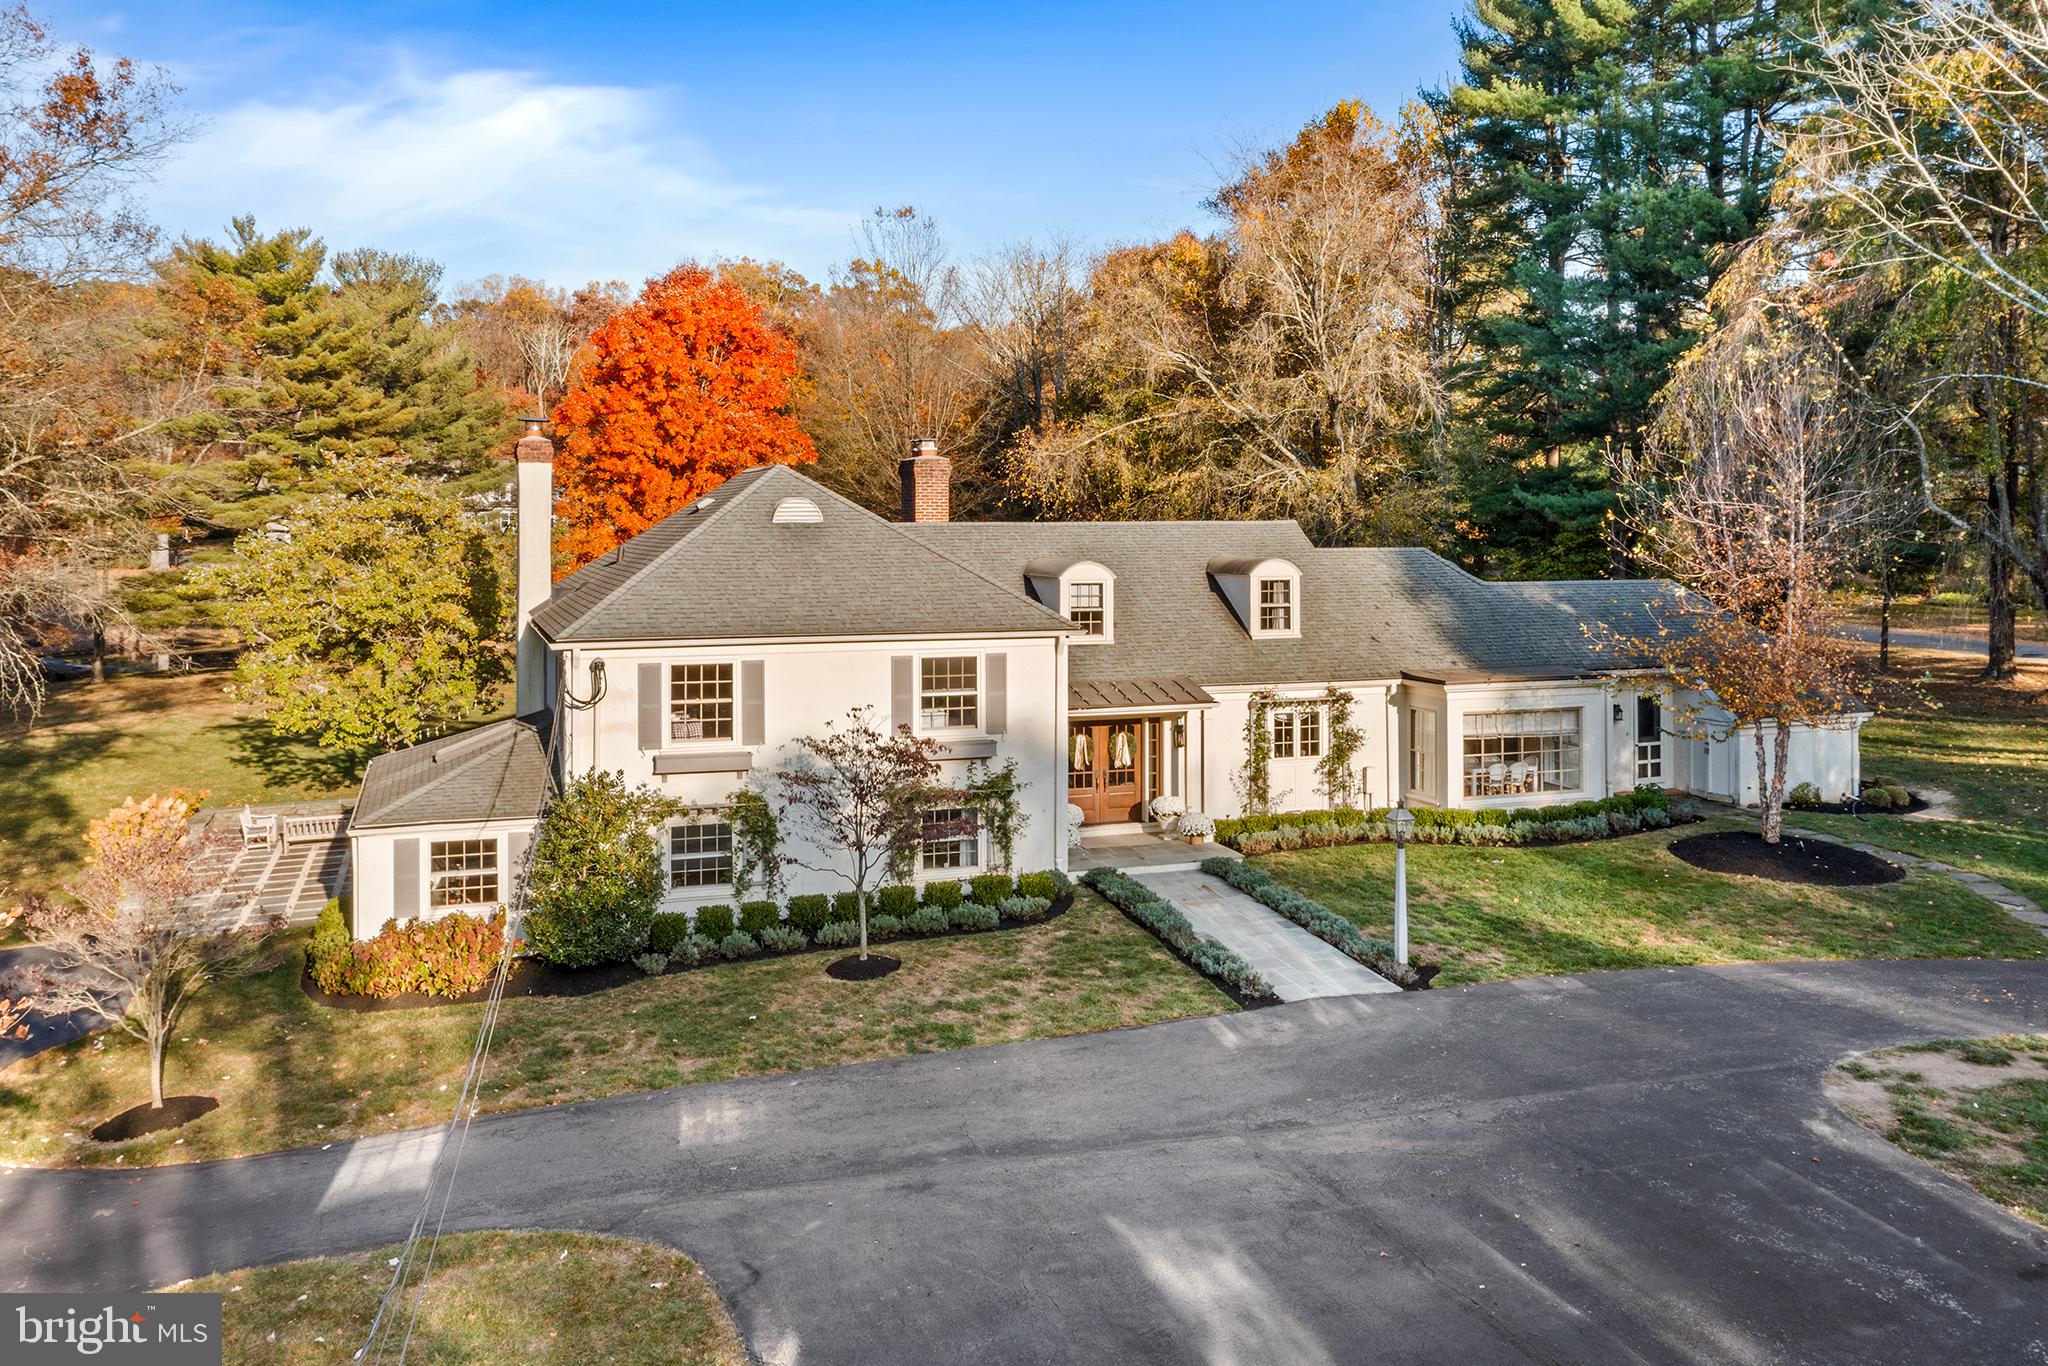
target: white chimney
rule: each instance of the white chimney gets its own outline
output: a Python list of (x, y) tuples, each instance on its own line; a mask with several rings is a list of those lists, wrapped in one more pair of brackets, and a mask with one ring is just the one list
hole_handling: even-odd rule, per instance
[(543, 418), (525, 418), (526, 430), (516, 447), (517, 493), (515, 714), (522, 716), (548, 708), (548, 651), (531, 621), (532, 612), (550, 595), (552, 582), (552, 470), (555, 448), (542, 430)]

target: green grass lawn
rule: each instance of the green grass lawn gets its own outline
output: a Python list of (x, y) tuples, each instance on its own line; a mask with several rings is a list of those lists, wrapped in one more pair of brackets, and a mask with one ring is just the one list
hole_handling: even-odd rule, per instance
[(1846, 1112), (1913, 1154), (1966, 1181), (2019, 1216), (2048, 1226), (2048, 1035), (1938, 1041), (1874, 1051), (1841, 1064), (1829, 1078), (1828, 1091)]
[[(435, 1366), (491, 1366), (510, 1361), (579, 1366), (599, 1361), (647, 1366), (744, 1366), (749, 1357), (715, 1289), (688, 1257), (668, 1249), (620, 1239), (552, 1232), (518, 1233), (489, 1232), (446, 1236), (437, 1244), (432, 1277), (420, 1302), (408, 1359)], [(398, 1247), (360, 1254), (246, 1269), (187, 1282), (168, 1289), (223, 1295), (224, 1360), (243, 1366), (308, 1366), (345, 1361), (363, 1345)], [(400, 1314), (411, 1314), (416, 1290), (401, 1304)]]
[[(481, 1101), (487, 1113), (661, 1087), (1125, 1026), (1234, 1010), (1230, 1000), (1107, 904), (1083, 890), (1070, 913), (1047, 923), (1010, 931), (890, 944), (905, 966), (875, 983), (848, 983), (826, 978), (827, 952), (730, 964), (633, 983), (593, 997), (510, 999), (504, 1006)], [(84, 1137), (91, 1125), (148, 1098), (143, 1050), (125, 1033), (109, 1031), (26, 1060), (0, 1075), (0, 1160), (35, 1165), (144, 1164), (226, 1157), (441, 1122), (467, 1063), (481, 1007), (471, 1005), (361, 1014), (314, 1005), (298, 985), (305, 931), (279, 936), (280, 963), (268, 973), (210, 987), (185, 1016), (167, 1063), (166, 1093), (215, 1095), (222, 1107), (174, 1132), (103, 1147)]]
[(294, 800), (353, 794), (357, 775), (312, 743), (280, 738), (261, 720), (236, 707), (225, 695), (226, 672), (156, 676), (121, 676), (100, 684), (68, 684), (54, 690), (48, 707), (33, 728), (16, 721), (0, 724), (0, 771), (8, 775), (7, 799), (0, 803), (0, 899), (55, 891), (79, 862), (85, 825), (125, 799), (177, 787), (205, 789), (211, 805)]
[(1965, 657), (1919, 652), (1895, 652), (1901, 683), (1888, 689), (1887, 712), (1867, 725), (1862, 743), (1865, 776), (1895, 777), (1911, 787), (1932, 785), (1957, 794), (1961, 819), (1937, 821), (1905, 820), (1887, 816), (1851, 817), (1787, 812), (1788, 822), (1931, 858), (1982, 873), (2048, 907), (2048, 665), (2025, 664), (2019, 682), (1988, 687), (1974, 680), (1982, 665)]
[[(1512, 848), (1417, 845), (1409, 850), (1411, 943), (1417, 955), (1443, 963), (1440, 985), (1593, 970), (1760, 960), (1860, 957), (2048, 957), (2048, 941), (1942, 875), (1917, 873), (1898, 883), (1872, 888), (1828, 889), (1713, 874), (1687, 865), (1667, 850), (1674, 837), (1735, 825), (1727, 819), (1588, 844)], [(1379, 936), (1391, 935), (1392, 848), (1382, 844), (1274, 854), (1256, 860), (1276, 877)]]

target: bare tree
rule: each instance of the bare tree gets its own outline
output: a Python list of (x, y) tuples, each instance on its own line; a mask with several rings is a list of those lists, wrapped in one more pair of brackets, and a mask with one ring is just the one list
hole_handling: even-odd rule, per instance
[(999, 445), (1021, 430), (1040, 435), (1057, 415), (1070, 383), (1082, 332), (1085, 300), (1079, 286), (1080, 260), (1072, 243), (1057, 237), (1044, 247), (1027, 242), (1012, 244), (974, 263), (962, 276), (959, 293), (966, 333), (979, 354), (983, 383), (994, 397), (983, 414), (984, 440)]
[[(1824, 95), (1792, 143), (1790, 187), (1806, 221), (1826, 237), (1837, 269), (1893, 279), (1906, 294), (1962, 286), (1973, 297), (1969, 338), (1952, 322), (1934, 374), (1922, 375), (1900, 421), (1918, 458), (1920, 495), (1934, 515), (1974, 537), (1987, 551), (1993, 613), (1988, 672), (2003, 677), (2013, 669), (2012, 615), (2007, 584), (2016, 568), (2048, 599), (2048, 480), (2041, 468), (2041, 342), (2034, 337), (2048, 321), (2048, 278), (2037, 267), (2048, 230), (2048, 14), (2040, 5), (1998, 6), (1974, 0), (1927, 0), (1849, 33), (1822, 34), (1811, 69)], [(1962, 394), (1976, 407), (1981, 456), (1944, 467), (1933, 456), (1922, 419), (1928, 407)], [(2015, 396), (2032, 391), (2037, 401), (2023, 404)]]
[(31, 936), (51, 957), (30, 979), (39, 1009), (56, 1015), (88, 1010), (118, 1024), (145, 1044), (149, 1058), (152, 1109), (163, 1105), (163, 1064), (178, 1017), (197, 993), (213, 980), (255, 969), (260, 945), (283, 921), (256, 917), (251, 907), (225, 904), (201, 869), (205, 848), (187, 829), (196, 796), (176, 792), (124, 803), (88, 829), (91, 862), (69, 888), (76, 904), (41, 904), (28, 913)]
[(175, 88), (162, 76), (122, 59), (102, 64), (87, 48), (63, 49), (21, 7), (0, 13), (0, 351), (8, 360), (0, 370), (0, 703), (33, 714), (42, 704), (41, 651), (76, 628), (103, 629), (112, 614), (96, 569), (131, 541), (139, 496), (113, 434), (125, 424), (115, 397), (115, 352), (106, 342), (107, 278), (139, 271), (154, 235), (127, 203), (128, 191), (154, 168), (183, 132), (166, 110)]
[(856, 896), (860, 928), (859, 958), (868, 958), (868, 901), (885, 876), (905, 876), (923, 840), (965, 833), (960, 822), (932, 822), (931, 811), (961, 807), (967, 794), (941, 785), (935, 743), (904, 730), (888, 733), (876, 727), (873, 708), (857, 708), (822, 736), (797, 739), (795, 761), (778, 772), (778, 817), (792, 846), (816, 852), (784, 856), (790, 864), (843, 879)]
[(1753, 731), (1765, 842), (1778, 842), (1792, 729), (1836, 724), (1868, 695), (1849, 644), (1835, 628), (1829, 594), (1888, 516), (1873, 455), (1872, 419), (1855, 375), (1796, 292), (1784, 290), (1782, 235), (1765, 235), (1737, 260), (1710, 296), (1722, 320), (1677, 367), (1642, 460), (1625, 469), (1623, 504), (1645, 557), (1687, 590), (1628, 635), (1607, 631), (1609, 642), (1653, 655), (1678, 684), (1709, 696), (1709, 704), (1680, 713), (1676, 723), (1725, 737), (1744, 727)]

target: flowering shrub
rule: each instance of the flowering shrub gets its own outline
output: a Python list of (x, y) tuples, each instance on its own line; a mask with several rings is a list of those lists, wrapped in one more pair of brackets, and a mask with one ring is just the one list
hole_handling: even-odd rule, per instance
[(1183, 814), (1186, 809), (1184, 800), (1180, 797), (1168, 794), (1155, 797), (1150, 801), (1149, 810), (1152, 818), (1158, 822)]
[(455, 912), (434, 920), (388, 921), (377, 937), (366, 941), (324, 942), (311, 965), (315, 984), (326, 993), (381, 997), (408, 995), (461, 996), (481, 990), (489, 980), (504, 951), (504, 916), (502, 911), (487, 920)]
[(1176, 827), (1179, 834), (1190, 837), (1208, 838), (1214, 836), (1216, 829), (1216, 822), (1209, 815), (1199, 812), (1191, 812), (1180, 816)]
[(1082, 830), (1085, 814), (1078, 805), (1068, 803), (1065, 807), (1067, 845), (1071, 848), (1078, 847), (1082, 844)]

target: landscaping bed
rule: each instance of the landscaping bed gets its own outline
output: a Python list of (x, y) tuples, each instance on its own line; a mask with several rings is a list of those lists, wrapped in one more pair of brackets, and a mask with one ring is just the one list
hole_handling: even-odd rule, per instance
[(1201, 871), (1228, 883), (1405, 990), (1426, 989), (1439, 970), (1437, 964), (1415, 965), (1398, 960), (1392, 942), (1363, 935), (1356, 925), (1275, 880), (1261, 868), (1239, 859), (1213, 858), (1202, 863)]
[(1934, 1041), (1874, 1051), (1840, 1064), (1827, 1080), (1827, 1092), (1844, 1111), (1905, 1150), (1964, 1181), (2020, 1217), (2048, 1227), (2048, 1035)]
[[(508, 968), (505, 997), (584, 997), (640, 982), (648, 978), (716, 968), (732, 959), (716, 957), (675, 958), (653, 974), (633, 963), (606, 964), (583, 968), (564, 968), (533, 957), (520, 957)], [(409, 992), (385, 997), (321, 990), (314, 978), (312, 957), (309, 953), (301, 983), (306, 995), (322, 1006), (358, 1012), (375, 1012), (473, 1004), (489, 998), (489, 986), (451, 996)], [(1074, 897), (1070, 886), (1056, 896), (1044, 914), (1028, 919), (999, 918), (994, 925), (952, 928), (921, 935), (896, 929), (876, 934), (871, 916), (871, 946), (908, 939), (946, 938), (1010, 931), (1057, 919), (1072, 908)], [(845, 954), (847, 944), (809, 942), (800, 947), (767, 951), (758, 947), (745, 956), (791, 957), (819, 953)]]
[[(901, 940), (887, 947), (905, 966), (880, 982), (848, 983), (828, 978), (816, 956), (765, 957), (623, 982), (596, 999), (532, 996), (505, 1000), (479, 1097), (482, 1114), (565, 1103), (637, 1091), (1117, 1028), (1231, 1011), (1234, 1002), (1098, 896), (1080, 889), (1070, 910), (1057, 919), (1008, 931)], [(49, 1050), (0, 1071), (0, 1161), (39, 1166), (139, 1165), (211, 1159), (356, 1138), (446, 1121), (470, 1059), (484, 1005), (360, 1014), (317, 1006), (301, 987), (306, 930), (279, 935), (274, 969), (207, 987), (186, 1011), (166, 1062), (166, 1091), (215, 1095), (221, 1107), (176, 1130), (112, 1144), (93, 1143), (87, 1131), (149, 1095), (146, 1051), (131, 1035), (113, 1030)]]
[(1199, 935), (1183, 914), (1147, 886), (1117, 871), (1098, 868), (1085, 873), (1083, 882), (1157, 937), (1188, 965), (1204, 975), (1242, 1007), (1255, 1008), (1279, 1003), (1279, 998), (1270, 983), (1237, 954), (1214, 939)]
[[(411, 1327), (410, 1355), (419, 1362), (521, 1362), (579, 1366), (596, 1361), (631, 1366), (743, 1366), (751, 1359), (716, 1289), (688, 1257), (668, 1248), (616, 1238), (554, 1232), (485, 1232), (444, 1235), (435, 1248), (431, 1286), (413, 1314), (416, 1295), (408, 1294), (394, 1311)], [(253, 1366), (322, 1366), (347, 1361), (365, 1342), (399, 1247), (248, 1269), (183, 1282), (168, 1290), (222, 1295), (222, 1360)]]
[[(1409, 849), (1411, 944), (1415, 956), (1443, 964), (1437, 987), (1543, 974), (1644, 967), (1798, 959), (1970, 957), (2048, 959), (2048, 940), (1941, 873), (1910, 871), (1904, 880), (1856, 888), (1738, 880), (1672, 858), (1667, 846), (1693, 832), (1663, 830), (1589, 844), (1495, 849), (1448, 846)], [(1369, 844), (1268, 855), (1255, 860), (1258, 867), (1378, 939), (1391, 935), (1394, 849)], [(1718, 817), (1709, 828), (1754, 830)]]
[[(1424, 844), (1456, 844), (1490, 847), (1577, 843), (1654, 830), (1699, 819), (1687, 803), (1675, 801), (1659, 787), (1640, 787), (1634, 792), (1604, 799), (1528, 808), (1413, 808), (1413, 842)], [(1296, 850), (1393, 841), (1386, 808), (1325, 810), (1252, 816), (1215, 822), (1217, 840), (1249, 856)]]
[(1783, 882), (1832, 887), (1870, 887), (1903, 880), (1905, 868), (1843, 844), (1786, 835), (1776, 844), (1766, 843), (1759, 833), (1747, 830), (1722, 830), (1675, 839), (1669, 847), (1672, 854), (1688, 863), (1711, 872), (1763, 878)]

